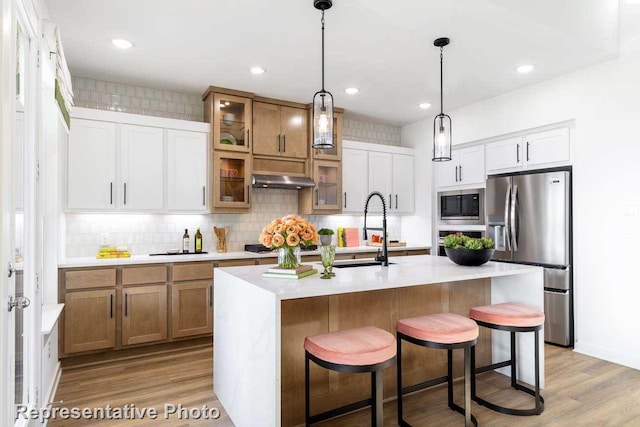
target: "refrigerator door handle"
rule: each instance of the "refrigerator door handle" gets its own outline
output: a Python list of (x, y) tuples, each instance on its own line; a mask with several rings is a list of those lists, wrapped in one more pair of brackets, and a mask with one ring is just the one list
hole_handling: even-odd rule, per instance
[(511, 204), (510, 208), (511, 208), (510, 218), (511, 222), (510, 228), (510, 232), (512, 239), (511, 244), (514, 252), (518, 250), (518, 223), (517, 219), (518, 207), (518, 188), (517, 184), (514, 184), (513, 187)]
[(510, 217), (509, 213), (510, 209), (511, 186), (510, 183), (507, 189), (505, 196), (504, 219), (505, 227), (505, 233), (506, 251), (510, 251), (511, 249), (510, 221)]

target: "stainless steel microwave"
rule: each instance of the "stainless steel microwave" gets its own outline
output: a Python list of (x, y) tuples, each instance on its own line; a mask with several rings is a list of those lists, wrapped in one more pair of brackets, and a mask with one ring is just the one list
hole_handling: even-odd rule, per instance
[(469, 225), (484, 225), (484, 189), (476, 189), (474, 190), (463, 190), (444, 192), (438, 193), (438, 204), (439, 224)]

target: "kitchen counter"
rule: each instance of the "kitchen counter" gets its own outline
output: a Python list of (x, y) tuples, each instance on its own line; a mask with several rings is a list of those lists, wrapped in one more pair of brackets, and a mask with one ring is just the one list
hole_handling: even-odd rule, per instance
[[(374, 325), (395, 333), (395, 322), (400, 318), (446, 311), (467, 315), (470, 307), (507, 301), (525, 303), (543, 310), (543, 271), (540, 267), (491, 262), (479, 267), (463, 267), (453, 264), (447, 257), (422, 256), (392, 257), (393, 265), (334, 269), (336, 276), (330, 280), (321, 280), (318, 274), (298, 280), (261, 277), (265, 266), (215, 268), (214, 305), (214, 377), (215, 393), (234, 423), (239, 427), (256, 425), (273, 426), (299, 425), (304, 420), (304, 337), (311, 334), (369, 325)], [(369, 378), (365, 375), (348, 379), (341, 374), (327, 375), (325, 371), (312, 366), (313, 408), (328, 408), (367, 398)], [(503, 361), (509, 358), (509, 333), (496, 333), (482, 328), (478, 344), (478, 366)], [(428, 352), (423, 359), (412, 357), (405, 363), (415, 382), (425, 381), (435, 372), (444, 374), (443, 358)], [(531, 334), (518, 334), (519, 380), (532, 384), (534, 378), (533, 341)], [(385, 374), (385, 399), (395, 397), (395, 369), (390, 369)], [(540, 357), (544, 360), (544, 348), (540, 342)], [(541, 384), (544, 385), (544, 367), (541, 367)]]
[[(237, 252), (229, 252), (223, 253), (211, 252), (207, 254), (194, 255), (160, 255), (156, 256), (144, 255), (136, 255), (129, 258), (99, 259), (92, 257), (67, 258), (60, 261), (58, 267), (64, 268), (94, 267), (145, 264), (187, 262), (202, 261), (236, 260), (243, 259), (256, 259), (273, 257), (277, 257), (277, 252), (257, 253), (243, 251)], [(369, 246), (358, 246), (356, 247), (340, 247), (336, 248), (336, 253), (341, 254), (371, 252), (376, 252), (379, 247)], [(389, 252), (395, 251), (412, 250), (424, 250), (432, 248), (428, 245), (410, 245), (403, 247), (388, 247)], [(319, 250), (302, 251), (302, 256), (311, 255), (319, 255)]]

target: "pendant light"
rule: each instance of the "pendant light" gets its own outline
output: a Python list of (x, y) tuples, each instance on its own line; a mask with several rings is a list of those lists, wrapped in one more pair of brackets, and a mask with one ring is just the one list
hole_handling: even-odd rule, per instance
[(439, 38), (434, 41), (434, 46), (440, 47), (440, 96), (441, 112), (434, 119), (433, 152), (433, 156), (432, 161), (436, 162), (445, 161), (450, 161), (452, 157), (451, 151), (452, 147), (451, 130), (451, 118), (443, 112), (443, 50), (450, 42), (449, 38)]
[(313, 98), (313, 133), (312, 148), (319, 149), (330, 149), (334, 147), (333, 138), (333, 98), (330, 92), (326, 91), (324, 87), (324, 12), (332, 7), (332, 0), (313, 0), (314, 7), (322, 12), (321, 24), (322, 26), (322, 87), (320, 91), (316, 92)]

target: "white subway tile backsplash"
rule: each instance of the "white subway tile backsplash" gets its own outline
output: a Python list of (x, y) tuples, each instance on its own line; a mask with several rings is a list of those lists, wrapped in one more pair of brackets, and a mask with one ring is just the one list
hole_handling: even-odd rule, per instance
[(96, 81), (92, 79), (85, 79), (85, 89), (89, 90), (90, 91), (95, 91), (96, 89)]
[(97, 80), (95, 84), (95, 90), (98, 92), (106, 92), (106, 82), (98, 80)]

